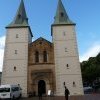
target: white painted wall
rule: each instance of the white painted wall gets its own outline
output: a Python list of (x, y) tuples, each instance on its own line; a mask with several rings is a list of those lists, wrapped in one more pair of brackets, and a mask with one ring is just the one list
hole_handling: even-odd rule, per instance
[[(83, 93), (82, 79), (81, 74), (80, 66), (79, 61), (77, 45), (75, 29), (74, 25), (63, 25), (61, 26), (53, 26), (52, 28), (53, 34), (52, 32), (53, 36), (54, 50), (55, 64), (56, 80), (56, 95), (60, 95), (60, 96), (64, 95), (64, 88), (63, 83), (66, 82), (66, 86), (67, 86), (69, 90), (71, 95), (82, 95)], [(73, 86), (73, 82), (75, 82), (76, 86)], [(68, 69), (67, 67), (67, 63), (69, 67)]]
[[(6, 41), (5, 48), (4, 56), (3, 71), (2, 77), (1, 84), (20, 84), (23, 92), (23, 96), (26, 97), (27, 95), (27, 75), (28, 59), (28, 45), (31, 40), (31, 35), (29, 29), (30, 28), (8, 28), (7, 31)], [(16, 67), (16, 71), (14, 71), (14, 66)], [(15, 50), (17, 50), (17, 54), (15, 54)], [(16, 39), (16, 35), (18, 36)]]

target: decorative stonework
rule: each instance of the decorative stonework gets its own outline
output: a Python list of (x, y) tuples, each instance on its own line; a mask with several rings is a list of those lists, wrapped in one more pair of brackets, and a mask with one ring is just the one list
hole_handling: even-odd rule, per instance
[[(54, 53), (53, 44), (50, 42), (42, 38), (40, 38), (38, 39), (29, 45), (29, 61), (28, 72), (29, 70), (28, 75), (28, 92), (35, 92), (37, 96), (38, 94), (38, 83), (40, 80), (44, 80), (46, 84), (46, 91), (45, 95), (47, 95), (48, 90), (53, 90), (51, 91), (55, 92), (55, 73), (54, 58)], [(39, 62), (35, 62), (35, 52), (38, 51), (39, 55)], [(43, 55), (44, 53), (42, 52), (46, 51), (47, 53), (47, 62), (44, 62), (43, 59)]]

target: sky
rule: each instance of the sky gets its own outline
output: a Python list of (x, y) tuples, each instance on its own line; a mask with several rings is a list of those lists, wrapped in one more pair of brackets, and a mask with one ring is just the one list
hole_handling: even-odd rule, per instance
[[(72, 21), (76, 23), (76, 32), (78, 47), (79, 54), (79, 58), (81, 62), (87, 60), (88, 60), (89, 57), (95, 57), (100, 51), (100, 0), (62, 0), (64, 6), (69, 17)], [(51, 24), (53, 23), (55, 14), (56, 12), (58, 0), (24, 0), (24, 2), (31, 29), (34, 36), (33, 40), (34, 40), (40, 37), (46, 38), (47, 40), (52, 41), (51, 32)], [(5, 27), (10, 23), (11, 23), (15, 16), (20, 3), (20, 0), (0, 0), (0, 71), (2, 70), (3, 58), (5, 42), (6, 31)]]

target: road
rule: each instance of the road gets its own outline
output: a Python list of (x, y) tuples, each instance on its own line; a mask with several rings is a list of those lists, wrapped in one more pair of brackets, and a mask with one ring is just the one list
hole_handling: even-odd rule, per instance
[[(77, 96), (71, 96), (70, 95), (69, 100), (100, 100), (100, 94), (91, 94), (91, 95)], [(42, 100), (65, 100), (65, 98), (63, 97), (43, 97)], [(32, 97), (30, 98), (23, 98), (19, 100), (39, 100), (39, 98), (37, 97)]]

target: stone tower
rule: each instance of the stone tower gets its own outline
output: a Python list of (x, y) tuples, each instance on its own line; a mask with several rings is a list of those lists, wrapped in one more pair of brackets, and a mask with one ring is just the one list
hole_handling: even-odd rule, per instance
[(5, 49), (4, 55), (3, 70), (2, 76), (2, 80), (1, 84), (20, 84), (20, 85), (22, 88), (23, 94), (22, 94), (25, 98), (27, 95), (27, 77), (28, 61), (28, 44), (31, 42), (32, 38), (32, 33), (30, 27), (28, 23), (28, 19), (26, 13), (23, 0), (21, 0), (21, 2), (19, 8), (15, 17), (11, 24), (10, 24), (5, 28), (7, 29)]
[(82, 79), (80, 65), (79, 61), (77, 45), (76, 36), (75, 27), (75, 23), (72, 22), (69, 18), (66, 12), (61, 0), (59, 0), (58, 5), (54, 22), (51, 27), (52, 31), (53, 41), (54, 45), (54, 49), (55, 65), (56, 81), (56, 95), (63, 96), (64, 94), (64, 85), (66, 85), (67, 86), (69, 90), (71, 95), (82, 95), (83, 93)]

